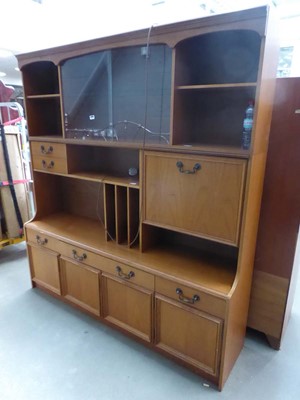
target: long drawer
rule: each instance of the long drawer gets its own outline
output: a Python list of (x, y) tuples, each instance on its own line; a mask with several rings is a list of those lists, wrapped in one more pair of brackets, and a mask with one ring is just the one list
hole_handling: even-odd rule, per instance
[(37, 230), (31, 229), (26, 227), (26, 233), (27, 241), (34, 244), (41, 246), (39, 247), (44, 247), (51, 250), (55, 251), (59, 253), (60, 251), (60, 241), (56, 239), (55, 239), (49, 235), (44, 233)]
[(76, 261), (95, 267), (104, 272), (106, 272), (112, 275), (120, 278), (124, 280), (138, 285), (151, 290), (154, 290), (154, 276), (148, 273), (135, 268), (100, 255), (73, 245), (62, 242), (60, 244), (60, 253), (65, 256), (73, 259)]

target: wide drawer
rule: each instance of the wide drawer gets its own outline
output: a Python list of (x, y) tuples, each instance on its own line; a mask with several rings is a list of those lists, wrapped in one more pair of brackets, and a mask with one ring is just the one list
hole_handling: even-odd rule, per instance
[(218, 317), (223, 318), (225, 317), (226, 307), (226, 300), (222, 299), (199, 290), (196, 290), (187, 286), (159, 277), (155, 277), (155, 291), (179, 302), (193, 307), (197, 309)]
[(32, 160), (33, 164), (33, 169), (37, 170), (41, 170), (46, 172), (55, 173), (60, 173), (67, 174), (68, 172), (67, 164), (67, 160), (63, 158), (57, 158), (41, 156), (33, 156)]
[(108, 273), (112, 275), (120, 278), (124, 280), (141, 286), (150, 290), (154, 290), (154, 276), (148, 273), (119, 262), (113, 260), (83, 249), (82, 248), (65, 243), (61, 242), (60, 247), (60, 253), (67, 257), (91, 266)]
[(31, 229), (26, 227), (26, 233), (27, 241), (40, 246), (40, 247), (44, 247), (57, 252), (59, 253), (60, 251), (60, 244), (59, 240), (55, 239), (52, 237), (37, 230)]
[(64, 144), (59, 143), (37, 142), (31, 142), (31, 154), (34, 156), (40, 156), (44, 158), (46, 157), (57, 158), (66, 158), (66, 145)]
[(150, 224), (230, 244), (237, 245), (239, 240), (240, 223), (245, 179), (246, 161), (232, 158), (216, 157), (209, 157), (181, 154), (150, 152), (145, 152), (144, 162), (145, 176), (143, 221)]

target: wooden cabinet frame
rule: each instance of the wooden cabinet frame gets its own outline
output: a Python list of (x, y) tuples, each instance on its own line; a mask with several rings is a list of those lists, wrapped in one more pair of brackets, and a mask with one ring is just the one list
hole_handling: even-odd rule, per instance
[[(146, 342), (152, 348), (167, 353), (222, 389), (243, 346), (247, 316), (273, 98), (277, 61), (276, 22), (270, 7), (258, 7), (253, 9), (206, 17), (85, 42), (19, 55), (18, 60), (23, 76), (30, 142), (32, 153), (36, 208), (36, 214), (26, 227), (32, 281), (95, 316)], [(241, 145), (244, 112), (250, 98), (255, 101), (251, 147), (245, 151)], [(175, 339), (165, 326), (169, 318), (175, 320), (177, 316), (184, 323), (190, 321), (196, 331), (189, 345), (185, 346), (186, 334), (183, 328)], [(40, 264), (44, 254), (62, 281), (43, 275)], [(42, 249), (37, 248), (36, 235), (45, 236), (49, 242)], [(196, 343), (198, 335), (206, 342), (208, 350), (199, 350)], [(199, 293), (200, 303), (195, 307), (189, 293)], [(193, 178), (210, 169), (205, 178), (200, 181)], [(54, 154), (44, 154), (45, 147), (56, 149)], [(181, 287), (188, 294), (175, 295)], [(135, 314), (129, 313), (134, 304)]]

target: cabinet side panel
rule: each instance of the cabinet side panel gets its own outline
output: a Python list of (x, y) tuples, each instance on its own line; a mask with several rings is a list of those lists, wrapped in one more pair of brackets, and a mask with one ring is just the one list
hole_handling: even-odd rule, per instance
[(219, 387), (222, 388), (243, 346), (247, 320), (251, 287), (256, 241), (265, 168), (269, 134), (273, 101), (275, 90), (275, 84), (278, 56), (278, 39), (276, 28), (276, 16), (270, 7), (268, 18), (266, 22), (268, 33), (262, 40), (260, 66), (255, 106), (256, 108), (256, 115), (253, 127), (253, 143), (247, 176), (247, 182), (245, 194), (244, 211), (241, 233), (240, 252), (238, 262), (238, 268), (235, 282), (232, 288), (230, 305), (223, 349), (222, 372), (220, 379)]

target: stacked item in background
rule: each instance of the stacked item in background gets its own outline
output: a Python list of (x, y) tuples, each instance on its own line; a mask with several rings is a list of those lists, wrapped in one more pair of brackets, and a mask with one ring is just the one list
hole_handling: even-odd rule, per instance
[[(0, 249), (7, 245), (15, 243), (24, 239), (23, 234), (23, 223), (29, 220), (30, 216), (30, 168), (27, 154), (27, 141), (25, 129), (25, 122), (22, 107), (18, 104), (8, 102), (14, 90), (12, 87), (6, 86), (0, 81), (0, 121), (3, 127), (2, 131), (5, 136), (5, 143), (3, 143), (2, 134), (0, 140)], [(14, 190), (15, 196), (11, 195)]]

